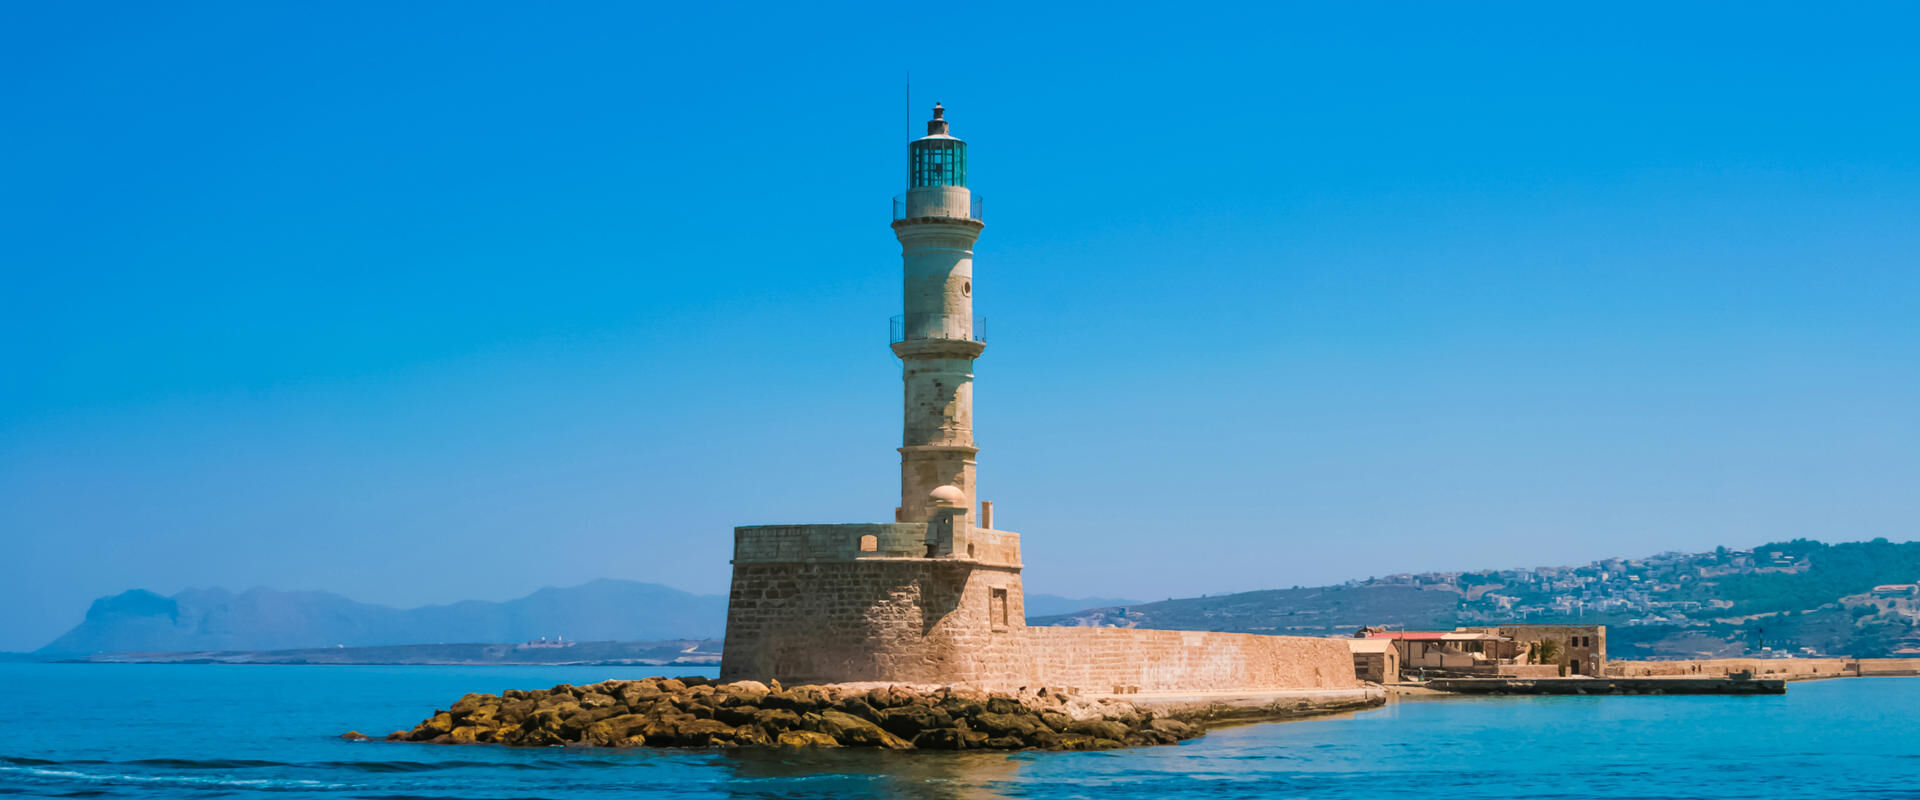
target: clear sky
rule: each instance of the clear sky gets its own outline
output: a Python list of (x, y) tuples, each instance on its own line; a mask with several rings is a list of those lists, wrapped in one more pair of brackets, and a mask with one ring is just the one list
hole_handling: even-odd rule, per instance
[(988, 213), (974, 280), (992, 338), (976, 374), (981, 486), (1002, 527), (1024, 532), (1028, 591), (1155, 598), (1330, 582), (1403, 571), (1531, 566), (1804, 537), (1911, 540), (1920, 528), (1920, 69), (1910, 4), (1246, 4), (781, 4), (247, 3), (14, 3), (0, 29), (0, 649), (35, 648), (78, 621), (90, 598), (138, 586), (321, 589), (395, 605), (507, 597), (607, 576), (724, 592), (733, 524), (887, 521), (896, 502), (900, 375), (885, 336), (901, 292), (888, 200), (904, 188), (906, 129), (945, 102)]

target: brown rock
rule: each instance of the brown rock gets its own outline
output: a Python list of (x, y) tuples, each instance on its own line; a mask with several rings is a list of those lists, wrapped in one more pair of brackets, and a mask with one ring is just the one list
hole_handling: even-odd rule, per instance
[[(648, 717), (637, 733), (645, 742), (649, 746), (660, 747), (673, 746), (678, 736), (678, 728), (681, 718), (659, 717)], [(690, 717), (685, 720), (692, 721)]]
[(1148, 726), (1151, 730), (1172, 736), (1177, 740), (1182, 740), (1196, 736), (1199, 732), (1192, 726), (1178, 720), (1163, 718), (1157, 718), (1149, 722)]
[(757, 715), (763, 710), (754, 706), (748, 705), (732, 705), (715, 708), (712, 713), (712, 718), (725, 723), (736, 726), (752, 724), (756, 721)]
[(826, 734), (812, 731), (788, 731), (780, 734), (777, 738), (777, 743), (784, 747), (836, 747), (840, 746), (838, 741)]
[(829, 710), (821, 713), (819, 731), (830, 735), (843, 744), (858, 746), (883, 747), (893, 749), (910, 749), (912, 745), (899, 737), (884, 730), (871, 721), (837, 710)]
[(762, 707), (773, 708), (786, 708), (798, 711), (807, 711), (828, 707), (832, 704), (825, 692), (818, 687), (812, 686), (803, 686), (771, 692), (759, 702)]
[(771, 692), (765, 685), (755, 681), (740, 681), (733, 683), (721, 685), (716, 689), (716, 706), (725, 707), (743, 705), (757, 705)]
[(577, 704), (569, 702), (563, 704), (538, 709), (531, 716), (527, 724), (539, 729), (554, 731), (558, 731), (565, 727), (565, 720), (580, 710)]
[(876, 709), (889, 709), (898, 707), (911, 703), (914, 697), (913, 693), (898, 687), (877, 687), (868, 691), (864, 697), (866, 703)]
[(341, 739), (349, 741), (360, 742), (369, 741), (371, 737), (369, 737), (357, 731), (350, 731), (341, 735)]
[(526, 720), (533, 712), (536, 707), (535, 701), (529, 698), (522, 697), (503, 701), (500, 705), (496, 718), (503, 722), (511, 722), (517, 724)]
[(634, 714), (625, 714), (594, 722), (588, 725), (581, 739), (588, 744), (599, 746), (612, 746), (621, 741), (630, 737), (643, 728), (647, 721), (645, 716)]
[(670, 698), (663, 696), (644, 707), (637, 706), (633, 709), (635, 713), (640, 713), (652, 716), (677, 716), (686, 713), (672, 702)]
[(784, 709), (761, 709), (754, 714), (754, 722), (776, 732), (796, 729), (801, 726), (801, 717), (792, 711)]
[(1119, 746), (1118, 742), (1124, 740), (1130, 731), (1127, 726), (1114, 721), (1103, 719), (1086, 719), (1073, 722), (1068, 728), (1069, 732), (1099, 739), (1115, 740), (1115, 746)]
[(774, 738), (760, 726), (753, 724), (748, 724), (735, 727), (733, 735), (733, 744), (748, 746), (767, 746), (774, 743)]
[(972, 730), (966, 719), (956, 719), (955, 727), (962, 739), (965, 749), (971, 749), (983, 747), (989, 736), (986, 732)]
[(430, 739), (449, 733), (454, 726), (451, 715), (445, 711), (437, 711), (435, 715), (416, 728), (413, 737), (415, 741)]
[(1003, 696), (993, 696), (988, 698), (985, 704), (987, 713), (1002, 714), (1017, 714), (1027, 710), (1024, 705), (1014, 698)]
[(497, 706), (501, 700), (498, 696), (476, 693), (470, 693), (465, 695), (450, 708), (450, 713), (457, 717), (462, 717), (470, 714), (483, 707), (490, 706)]
[(951, 727), (954, 721), (944, 710), (924, 705), (909, 704), (885, 710), (879, 713), (878, 723), (883, 729), (902, 737), (911, 739), (926, 730)]
[(618, 690), (617, 695), (622, 703), (632, 708), (637, 709), (658, 699), (663, 695), (657, 681), (645, 681), (629, 682)]
[(1062, 736), (1050, 730), (1042, 729), (1030, 735), (1027, 739), (1028, 744), (1034, 747), (1045, 749), (1059, 749)]
[(709, 719), (695, 719), (678, 724), (675, 738), (675, 745), (689, 747), (708, 746), (731, 743), (734, 737), (734, 727)]
[(568, 743), (557, 733), (550, 730), (536, 728), (531, 730), (523, 729), (515, 742), (522, 746), (543, 746), (560, 745)]
[(1178, 742), (1179, 738), (1171, 734), (1151, 729), (1146, 729), (1135, 732), (1128, 740), (1128, 744), (1147, 744), (1154, 745), (1173, 744)]
[(850, 696), (842, 698), (836, 703), (835, 708), (843, 713), (869, 720), (878, 719), (879, 711), (866, 702), (863, 696)]
[(955, 718), (971, 717), (986, 711), (986, 703), (979, 699), (961, 695), (956, 693), (943, 699), (938, 706)]
[(1039, 731), (1048, 730), (1038, 717), (1030, 714), (1000, 713), (987, 712), (979, 715), (970, 721), (970, 726), (996, 737), (1010, 736), (1025, 739)]
[(1073, 721), (1071, 717), (1058, 711), (1043, 711), (1038, 715), (1042, 722), (1051, 730), (1057, 733), (1066, 731), (1068, 727)]
[(625, 707), (615, 705), (596, 708), (585, 708), (564, 717), (567, 726), (583, 730), (588, 726), (596, 722), (621, 715)]
[(923, 730), (912, 739), (912, 743), (916, 748), (940, 750), (960, 750), (966, 747), (966, 738), (960, 730), (952, 727)]

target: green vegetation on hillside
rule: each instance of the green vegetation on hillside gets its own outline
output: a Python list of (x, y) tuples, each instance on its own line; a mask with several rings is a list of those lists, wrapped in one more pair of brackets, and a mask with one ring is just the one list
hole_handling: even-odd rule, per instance
[(1101, 625), (1322, 636), (1349, 634), (1365, 624), (1413, 630), (1509, 623), (1607, 625), (1613, 658), (1729, 656), (1770, 650), (1864, 657), (1885, 656), (1920, 646), (1920, 611), (1909, 601), (1870, 603), (1860, 597), (1877, 586), (1920, 582), (1920, 542), (1893, 543), (1884, 539), (1830, 545), (1805, 538), (1743, 550), (1724, 548), (1697, 554), (1668, 553), (1641, 559), (1610, 559), (1583, 566), (1394, 576), (1336, 586), (1252, 592), (1150, 603), (1122, 609), (1099, 609), (1033, 620), (1034, 624)]
[(1866, 593), (1876, 585), (1913, 583), (1920, 578), (1920, 542), (1893, 543), (1883, 538), (1866, 542), (1829, 545), (1814, 540), (1802, 539), (1754, 548), (1755, 554), (1778, 553), (1794, 560), (1805, 560), (1808, 565), (1804, 572), (1768, 572), (1723, 576), (1687, 587), (1683, 598), (1702, 601), (1717, 599), (1734, 603), (1727, 616), (1813, 609), (1844, 596)]

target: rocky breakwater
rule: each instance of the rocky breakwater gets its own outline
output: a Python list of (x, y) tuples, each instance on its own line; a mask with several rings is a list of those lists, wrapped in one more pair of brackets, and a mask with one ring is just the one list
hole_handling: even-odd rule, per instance
[(1177, 742), (1201, 734), (1199, 727), (1114, 700), (1087, 699), (1047, 689), (1006, 694), (951, 687), (841, 684), (784, 688), (751, 681), (717, 684), (701, 678), (651, 679), (506, 692), (501, 695), (470, 694), (411, 729), (387, 736), (391, 741), (522, 746), (639, 747), (716, 747), (771, 746), (955, 750), (1000, 749), (1093, 750)]

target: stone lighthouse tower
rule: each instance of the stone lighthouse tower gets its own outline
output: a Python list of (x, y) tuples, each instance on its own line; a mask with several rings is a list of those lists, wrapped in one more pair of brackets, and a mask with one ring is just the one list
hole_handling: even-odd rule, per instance
[(784, 683), (891, 682), (917, 684), (968, 684), (983, 688), (1070, 687), (1106, 692), (1246, 690), (1252, 688), (1350, 688), (1357, 685), (1349, 647), (1333, 640), (1200, 632), (1025, 625), (1020, 534), (998, 529), (976, 494), (976, 446), (972, 428), (974, 361), (984, 350), (983, 328), (973, 313), (973, 247), (983, 227), (979, 203), (968, 186), (968, 145), (951, 134), (942, 106), (935, 105), (925, 136), (909, 141), (907, 191), (895, 198), (890, 228), (902, 246), (903, 308), (892, 320), (890, 348), (902, 361), (904, 409), (901, 446), (901, 494), (891, 522), (751, 525), (735, 528), (727, 622), (720, 675), (723, 680), (776, 679)]
[(891, 523), (750, 525), (735, 529), (733, 572), (721, 676), (788, 681), (870, 681), (1006, 683), (1024, 670), (1024, 627), (1019, 534), (992, 529), (988, 515), (976, 513), (976, 449), (972, 431), (973, 364), (984, 348), (981, 326), (972, 314), (973, 245), (982, 229), (980, 207), (967, 186), (967, 144), (950, 133), (943, 108), (936, 105), (925, 136), (908, 143), (908, 190), (895, 199), (891, 226), (903, 249), (903, 313), (891, 320), (891, 348), (903, 361), (904, 402), (900, 498)]
[(967, 533), (974, 523), (976, 454), (972, 430), (973, 361), (984, 351), (984, 332), (972, 312), (972, 248), (983, 226), (967, 183), (967, 144), (950, 134), (943, 107), (936, 104), (925, 135), (909, 146), (909, 189), (897, 201), (893, 229), (902, 246), (904, 277), (903, 314), (893, 320), (891, 350), (903, 360), (904, 418), (901, 457), (901, 501), (894, 518), (899, 522), (928, 523), (929, 556), (966, 551)]
[(995, 528), (986, 504), (976, 505), (976, 446), (972, 429), (974, 361), (984, 350), (983, 328), (973, 313), (973, 249), (982, 227), (980, 205), (968, 186), (968, 145), (951, 134), (942, 107), (935, 105), (926, 135), (908, 142), (908, 189), (894, 200), (891, 228), (902, 248), (903, 308), (892, 320), (891, 349), (902, 361), (904, 407), (901, 458), (901, 494), (891, 522), (752, 525), (735, 528), (727, 622), (720, 675), (723, 680), (774, 679), (787, 683), (885, 682), (919, 684), (967, 684), (982, 688), (1067, 687), (1115, 693), (1357, 687), (1349, 647), (1334, 640), (1203, 632), (1025, 625), (1020, 534)]

